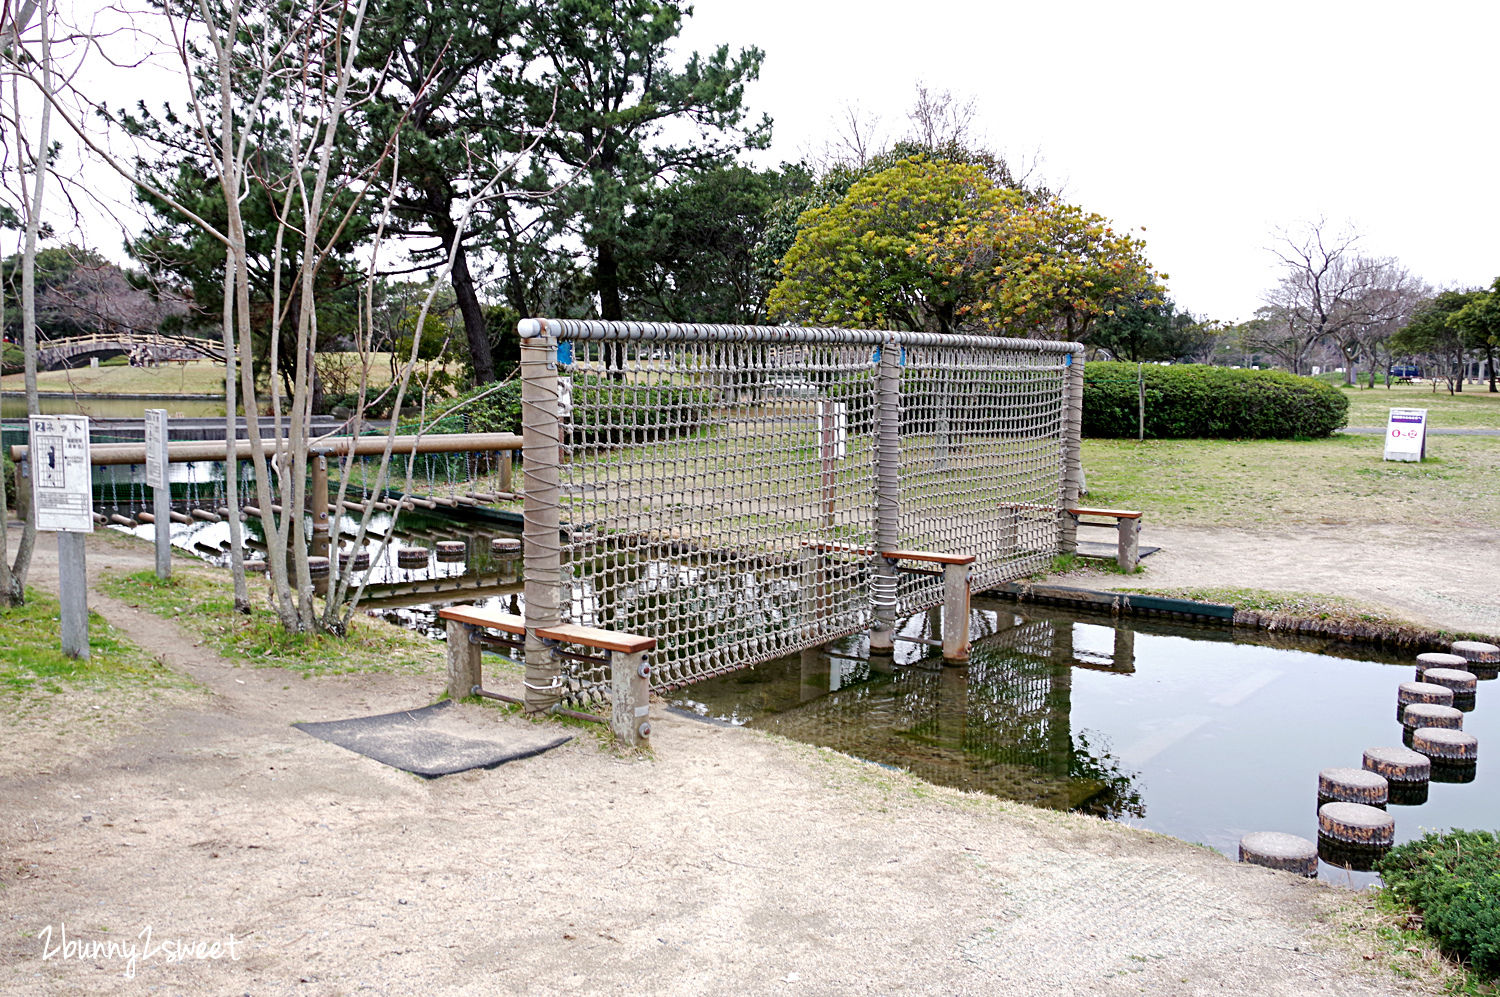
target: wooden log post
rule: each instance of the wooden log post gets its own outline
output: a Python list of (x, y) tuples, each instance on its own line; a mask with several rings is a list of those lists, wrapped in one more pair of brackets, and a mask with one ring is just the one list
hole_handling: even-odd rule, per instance
[(310, 455), (311, 485), (307, 501), (312, 520), (312, 540), (309, 553), (315, 556), (328, 557), (330, 544), (329, 485), (327, 457), (321, 454)]
[(945, 661), (956, 662), (966, 662), (970, 655), (969, 619), (970, 615), (970, 588), (969, 579), (972, 558), (963, 563), (949, 563), (943, 565), (943, 619), (942, 648)]
[(651, 732), (649, 717), (650, 669), (645, 652), (624, 653), (616, 651), (610, 653), (613, 704), (611, 726), (614, 735), (623, 744), (636, 748), (647, 742)]
[(1134, 573), (1139, 563), (1139, 537), (1141, 520), (1139, 516), (1131, 518), (1121, 518), (1118, 523), (1117, 562), (1121, 571), (1125, 573)]
[(471, 697), (482, 684), (481, 667), (481, 646), (470, 640), (471, 630), (469, 625), (449, 618), (446, 622), (447, 646), (446, 653), (448, 681), (447, 691), (450, 699), (456, 701)]

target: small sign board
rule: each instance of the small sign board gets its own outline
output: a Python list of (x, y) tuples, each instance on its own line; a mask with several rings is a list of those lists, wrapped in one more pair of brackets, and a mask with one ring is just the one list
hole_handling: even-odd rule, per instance
[(571, 418), (573, 407), (573, 388), (570, 378), (560, 376), (557, 380), (558, 396), (557, 414), (559, 418), (564, 419)]
[(1389, 460), (1416, 462), (1425, 459), (1426, 409), (1408, 408), (1392, 408), (1389, 412), (1388, 424), (1385, 437), (1384, 459)]
[(167, 409), (146, 409), (144, 413), (145, 475), (147, 486), (154, 488), (164, 488), (168, 486), (167, 434)]
[(30, 416), (30, 458), (33, 487), (33, 504), (37, 529), (43, 531), (93, 533), (92, 498), (92, 476), (90, 460), (88, 418), (84, 416), (49, 416)]

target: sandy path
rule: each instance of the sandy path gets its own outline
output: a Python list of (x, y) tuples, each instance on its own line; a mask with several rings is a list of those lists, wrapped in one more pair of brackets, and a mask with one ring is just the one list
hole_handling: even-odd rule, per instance
[(1171, 527), (1151, 522), (1148, 517), (1142, 529), (1141, 544), (1163, 548), (1143, 561), (1147, 571), (1137, 576), (1091, 575), (1087, 586), (1100, 589), (1193, 586), (1233, 587), (1337, 595), (1385, 609), (1399, 617), (1437, 629), (1500, 635), (1500, 530), (1466, 527), (1441, 536), (1436, 529), (1421, 537), (1407, 527), (1375, 525), (1302, 526), (1282, 531)]
[[(156, 709), (134, 730), (75, 759), (35, 758), (37, 772), (0, 778), (0, 990), (9, 993), (639, 993), (1364, 994), (1407, 992), (1324, 931), (1362, 903), (1344, 891), (1233, 863), (1209, 851), (1142, 831), (929, 786), (902, 774), (746, 730), (721, 729), (657, 712), (653, 758), (621, 757), (587, 732), (553, 753), (493, 770), (425, 782), (301, 734), (288, 723), (387, 711), (431, 701), (441, 679), (374, 676), (303, 680), (278, 671), (236, 668), (195, 646), (170, 623), (98, 596), (93, 607), (212, 691), (202, 707)], [(169, 963), (157, 952), (128, 979), (123, 958), (41, 959), (46, 927), (57, 945), (64, 923), (71, 937), (132, 943), (143, 930), (195, 942), (235, 940), (237, 957)], [(480, 706), (458, 707), (479, 736), (502, 738), (529, 722)], [(44, 551), (35, 580), (47, 586), (55, 569)]]

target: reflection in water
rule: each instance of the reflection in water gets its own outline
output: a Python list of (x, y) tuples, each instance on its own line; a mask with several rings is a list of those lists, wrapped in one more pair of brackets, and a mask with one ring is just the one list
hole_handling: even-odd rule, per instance
[[(1110, 755), (1102, 734), (1071, 728), (1071, 687), (1075, 662), (1071, 627), (1005, 613), (982, 613), (977, 618), (996, 632), (975, 642), (967, 666), (945, 667), (937, 657), (902, 665), (865, 655), (863, 640), (850, 640), (693, 686), (680, 702), (702, 713), (719, 714), (791, 737), (905, 769), (928, 781), (1058, 809), (1077, 810), (1105, 817), (1144, 816), (1144, 805), (1129, 773)], [(911, 638), (937, 631), (936, 621), (925, 614), (908, 621), (902, 632)], [(1098, 665), (1125, 673), (1134, 669), (1127, 637), (1118, 656)]]

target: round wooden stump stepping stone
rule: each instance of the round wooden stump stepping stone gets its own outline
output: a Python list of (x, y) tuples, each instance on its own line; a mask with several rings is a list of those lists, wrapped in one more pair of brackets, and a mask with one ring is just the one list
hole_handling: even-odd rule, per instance
[(1422, 727), (1412, 732), (1412, 748), (1430, 758), (1435, 766), (1440, 763), (1477, 763), (1478, 741), (1476, 737), (1457, 729), (1436, 727)]
[(398, 548), (397, 557), (398, 567), (424, 567), (428, 564), (429, 550), (425, 547)]
[(1401, 720), (1403, 727), (1410, 731), (1420, 728), (1445, 728), (1461, 730), (1463, 725), (1463, 713), (1454, 707), (1423, 703), (1415, 703), (1405, 707)]
[(448, 562), (464, 560), (467, 555), (467, 545), (466, 541), (439, 541), (435, 546), (438, 560)]
[(520, 555), (522, 551), (522, 543), (520, 539), (512, 538), (493, 538), (491, 542), (491, 551), (492, 555), (503, 557), (512, 557)]
[(1450, 646), (1454, 654), (1464, 658), (1467, 663), (1466, 667), (1481, 680), (1492, 680), (1500, 675), (1500, 646), (1490, 643), (1474, 641), (1457, 641)]
[(1365, 750), (1363, 757), (1363, 768), (1386, 778), (1388, 785), (1388, 805), (1416, 806), (1426, 802), (1430, 793), (1428, 783), (1433, 763), (1427, 756), (1405, 747), (1377, 747)]
[(1318, 778), (1318, 798), (1320, 807), (1330, 802), (1353, 802), (1383, 809), (1387, 801), (1389, 792), (1388, 781), (1377, 773), (1360, 768), (1342, 767), (1331, 767), (1320, 771)]
[(1369, 848), (1388, 848), (1394, 842), (1395, 824), (1394, 818), (1381, 809), (1358, 803), (1344, 802), (1331, 802), (1320, 807), (1318, 813), (1320, 835), (1339, 843)]
[(248, 573), (266, 573), (268, 570), (268, 562), (263, 559), (253, 559), (243, 561), (244, 570)]
[(1363, 768), (1385, 778), (1391, 787), (1403, 783), (1417, 783), (1426, 782), (1430, 773), (1431, 761), (1426, 755), (1406, 747), (1378, 747), (1367, 749), (1363, 755)]
[(1430, 668), (1465, 668), (1468, 663), (1466, 659), (1458, 655), (1444, 652), (1427, 652), (1417, 655), (1417, 662), (1418, 680), (1421, 680), (1421, 673)]
[(309, 576), (314, 578), (327, 576), (330, 571), (330, 563), (328, 557), (316, 556), (310, 556), (307, 560)]
[(352, 570), (366, 570), (370, 565), (370, 555), (367, 551), (361, 550), (357, 552), (341, 551), (339, 555), (339, 563), (342, 568), (348, 568)]
[(1259, 831), (1246, 834), (1241, 840), (1239, 846), (1239, 858), (1241, 862), (1294, 873), (1307, 878), (1316, 878), (1318, 870), (1318, 850), (1315, 843), (1299, 836), (1280, 832)]
[(1465, 693), (1474, 694), (1477, 689), (1477, 678), (1472, 672), (1454, 668), (1431, 668), (1426, 671), (1421, 684), (1433, 684), (1442, 686), (1450, 690), (1455, 694)]
[(1420, 682), (1404, 682), (1398, 688), (1398, 705), (1397, 714), (1398, 720), (1402, 718), (1406, 706), (1419, 703), (1452, 707), (1455, 693), (1453, 689), (1441, 684), (1422, 681)]

